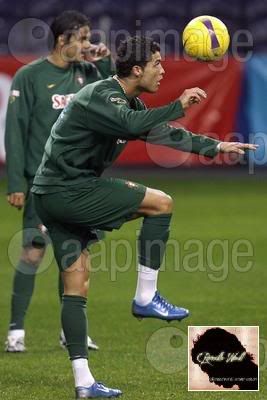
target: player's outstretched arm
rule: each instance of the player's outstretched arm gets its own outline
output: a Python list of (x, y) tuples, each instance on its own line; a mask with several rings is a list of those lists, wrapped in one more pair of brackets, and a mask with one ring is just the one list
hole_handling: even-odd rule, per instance
[(212, 138), (199, 134), (195, 134), (182, 128), (176, 128), (166, 123), (164, 124), (160, 124), (156, 127), (152, 129), (149, 133), (143, 135), (140, 139), (152, 144), (161, 145), (185, 152), (193, 153), (203, 155), (203, 156), (214, 157), (218, 154), (219, 149), (218, 146), (220, 142)]
[(246, 150), (256, 150), (258, 146), (253, 144), (247, 144), (236, 142), (221, 142), (212, 138), (199, 134), (195, 134), (182, 128), (173, 127), (166, 123), (164, 124), (160, 124), (149, 132), (141, 136), (140, 139), (152, 144), (159, 145), (163, 145), (178, 150), (203, 155), (203, 156), (214, 157), (220, 152), (225, 152), (229, 153), (232, 152), (240, 154), (244, 154)]
[(135, 110), (131, 109), (126, 97), (121, 94), (120, 92), (107, 90), (99, 92), (95, 89), (92, 95), (90, 103), (87, 109), (88, 123), (91, 129), (98, 131), (103, 134), (117, 136), (131, 140), (137, 139), (145, 133), (149, 131), (160, 123), (178, 119), (185, 115), (180, 101), (178, 100), (167, 105), (151, 109)]

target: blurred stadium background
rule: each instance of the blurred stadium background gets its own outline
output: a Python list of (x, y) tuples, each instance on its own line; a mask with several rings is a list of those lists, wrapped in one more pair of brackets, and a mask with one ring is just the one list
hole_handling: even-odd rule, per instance
[[(260, 325), (262, 374), (260, 394), (244, 393), (244, 399), (266, 399), (266, 354), (267, 350), (266, 297), (266, 209), (267, 77), (267, 0), (113, 0), (61, 0), (0, 0), (0, 161), (1, 165), (0, 232), (0, 274), (1, 296), (0, 349), (5, 338), (9, 315), (9, 303), (13, 271), (10, 258), (18, 256), (12, 240), (20, 228), (19, 212), (7, 206), (5, 198), (5, 183), (3, 137), (6, 108), (12, 76), (23, 63), (48, 53), (48, 25), (55, 16), (66, 9), (77, 9), (87, 14), (91, 19), (94, 40), (105, 39), (114, 52), (120, 38), (137, 32), (152, 33), (162, 46), (166, 75), (158, 94), (153, 96), (145, 95), (144, 99), (149, 106), (158, 106), (176, 98), (185, 88), (198, 86), (208, 91), (208, 100), (199, 107), (192, 108), (179, 123), (191, 130), (226, 139), (236, 138), (242, 141), (255, 140), (260, 146), (258, 151), (248, 159), (218, 157), (212, 161), (138, 143), (131, 144), (118, 161), (119, 167), (111, 172), (125, 178), (131, 178), (166, 191), (174, 197), (175, 205), (172, 238), (178, 239), (182, 249), (181, 258), (177, 266), (174, 254), (167, 255), (167, 273), (162, 273), (160, 283), (162, 290), (168, 297), (192, 310), (192, 317), (178, 327), (186, 335), (188, 325)], [(216, 393), (187, 393), (186, 353), (180, 343), (173, 346), (178, 352), (173, 354), (168, 347), (159, 355), (164, 359), (175, 357), (184, 367), (170, 374), (158, 370), (149, 363), (145, 345), (158, 329), (167, 326), (156, 321), (139, 325), (129, 317), (129, 305), (134, 291), (136, 275), (134, 261), (127, 273), (122, 273), (126, 255), (119, 251), (117, 256), (121, 271), (115, 271), (116, 281), (110, 282), (112, 266), (107, 256), (107, 270), (94, 274), (89, 305), (92, 333), (101, 348), (101, 353), (91, 355), (95, 373), (104, 381), (122, 388), (126, 392), (125, 399), (220, 399)], [(36, 291), (27, 321), (29, 352), (22, 358), (16, 355), (9, 356), (0, 351), (0, 398), (4, 400), (23, 399), (51, 399), (72, 397), (72, 378), (65, 354), (58, 348), (59, 312), (56, 289), (56, 266), (45, 268), (38, 278)], [(223, 20), (228, 27), (232, 40), (228, 56), (223, 61), (211, 64), (187, 60), (183, 57), (181, 34), (184, 27), (191, 18), (204, 14), (213, 15)], [(230, 253), (226, 257), (220, 246), (214, 253), (214, 265), (218, 265), (217, 272), (207, 265), (206, 255), (202, 266), (194, 256), (194, 248), (186, 249), (185, 245), (191, 239), (201, 239), (205, 251), (212, 240), (227, 241)], [(249, 270), (241, 272), (234, 268), (231, 253), (235, 240), (246, 239), (253, 247), (252, 266)], [(128, 240), (135, 248), (135, 233), (139, 226), (137, 221), (106, 237), (107, 246), (111, 246), (111, 240)], [(190, 272), (184, 267), (182, 260), (189, 252), (193, 258)], [(230, 392), (228, 398), (237, 399), (239, 394)], [(159, 342), (156, 349), (160, 352), (164, 346)], [(105, 314), (108, 306), (110, 314)]]

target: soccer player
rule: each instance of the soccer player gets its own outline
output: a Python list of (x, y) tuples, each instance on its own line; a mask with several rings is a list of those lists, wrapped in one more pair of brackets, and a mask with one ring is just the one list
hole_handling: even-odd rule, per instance
[[(24, 335), (25, 337), (24, 322), (25, 316), (30, 303), (33, 292), (36, 272), (43, 258), (48, 240), (45, 229), (35, 211), (30, 191), (35, 173), (40, 163), (46, 142), (52, 127), (62, 110), (74, 95), (85, 85), (107, 77), (112, 74), (112, 64), (109, 51), (104, 44), (94, 45), (90, 44), (90, 28), (88, 18), (84, 15), (76, 11), (66, 11), (57, 17), (51, 25), (51, 31), (54, 41), (54, 48), (48, 57), (41, 58), (23, 67), (16, 73), (12, 85), (7, 113), (5, 138), (7, 159), (8, 193), (8, 202), (19, 210), (24, 207), (23, 216), (23, 246), (19, 262), (14, 275), (12, 299), (11, 304), (11, 317), (6, 345), (6, 352), (25, 352)], [(88, 346), (93, 349), (97, 349), (96, 345), (88, 336)], [(65, 346), (65, 338), (62, 330), (60, 337), (60, 344)], [(59, 281), (59, 294), (61, 299), (63, 285)], [(86, 61), (88, 59), (95, 63)]]
[(147, 142), (169, 146), (175, 149), (215, 157), (218, 152), (233, 152), (243, 154), (245, 149), (255, 149), (255, 145), (226, 142), (219, 142), (213, 139), (169, 126), (168, 122), (184, 116), (184, 112), (191, 104), (200, 102), (206, 95), (204, 91), (198, 88), (188, 89), (176, 101), (159, 108), (147, 109), (137, 96), (143, 92), (156, 93), (164, 74), (158, 43), (147, 37), (132, 37), (121, 43), (116, 63), (117, 75), (108, 79), (88, 85), (80, 91), (64, 110), (53, 127), (45, 148), (45, 152), (40, 166), (37, 171), (32, 189), (37, 212), (48, 230), (54, 247), (55, 256), (64, 281), (64, 292), (62, 306), (62, 325), (66, 336), (67, 346), (73, 369), (77, 399), (100, 397), (116, 397), (121, 394), (121, 390), (109, 388), (96, 382), (89, 368), (85, 343), (87, 326), (86, 311), (89, 253), (87, 249), (88, 242), (95, 237), (95, 229), (111, 230), (118, 229), (126, 222), (134, 218), (143, 217), (143, 223), (139, 238), (139, 259), (137, 287), (132, 306), (133, 316), (140, 318), (157, 318), (168, 321), (181, 320), (189, 315), (189, 310), (174, 305), (160, 295), (157, 289), (157, 278), (169, 233), (169, 228), (172, 215), (172, 198), (159, 190), (146, 187), (140, 184), (119, 179), (101, 177), (102, 172), (113, 163), (129, 141), (139, 139)]

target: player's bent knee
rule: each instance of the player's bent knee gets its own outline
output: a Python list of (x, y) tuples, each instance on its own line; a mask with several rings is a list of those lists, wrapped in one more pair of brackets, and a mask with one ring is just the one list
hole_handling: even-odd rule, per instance
[(161, 195), (159, 198), (159, 202), (158, 204), (160, 213), (163, 214), (168, 214), (172, 213), (173, 207), (173, 199), (168, 195), (164, 193), (164, 195)]
[(141, 214), (149, 216), (165, 214), (169, 214), (172, 213), (173, 206), (173, 202), (172, 197), (161, 191), (149, 188), (148, 187), (146, 195), (138, 211)]

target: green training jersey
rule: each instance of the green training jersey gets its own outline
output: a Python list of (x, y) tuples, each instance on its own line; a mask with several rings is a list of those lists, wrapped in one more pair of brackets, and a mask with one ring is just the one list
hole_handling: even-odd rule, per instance
[(94, 64), (87, 62), (83, 62), (71, 63), (67, 69), (58, 67), (51, 63), (45, 58), (39, 59), (19, 69), (14, 78), (11, 89), (6, 119), (5, 141), (6, 149), (6, 156), (8, 183), (8, 193), (21, 192), (25, 191), (25, 179), (32, 181), (38, 167), (41, 161), (45, 144), (51, 131), (52, 127), (62, 110), (79, 90), (87, 84), (106, 78), (112, 74), (112, 65), (110, 57), (107, 57)]
[(183, 129), (171, 127), (167, 122), (183, 116), (184, 114), (180, 101), (176, 101), (165, 106), (147, 110), (142, 101), (137, 97), (130, 99), (126, 96), (119, 84), (114, 78), (107, 79), (88, 85), (76, 94), (74, 98), (64, 110), (53, 127), (49, 138), (46, 144), (42, 162), (36, 174), (32, 191), (36, 193), (49, 193), (69, 189), (71, 185), (78, 184), (86, 185), (86, 181), (94, 177), (99, 177), (106, 168), (112, 164), (124, 149), (128, 141), (140, 139), (150, 143), (168, 146), (179, 150), (206, 155), (212, 157), (217, 154), (218, 141), (201, 135), (196, 135)]

